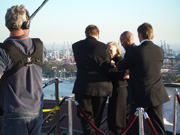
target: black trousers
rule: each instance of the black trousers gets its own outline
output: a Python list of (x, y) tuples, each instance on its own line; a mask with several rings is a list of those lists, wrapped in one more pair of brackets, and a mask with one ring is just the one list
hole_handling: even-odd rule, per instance
[[(105, 106), (106, 105), (107, 97), (98, 97), (83, 95), (75, 94), (75, 100), (79, 102), (79, 104), (85, 113), (91, 120), (96, 126), (98, 129), (100, 126), (102, 117)], [(78, 111), (78, 116), (81, 120), (82, 130), (83, 128), (84, 135), (96, 135), (95, 131), (85, 120), (82, 115), (78, 110), (77, 113)]]
[[(155, 106), (145, 107), (144, 109), (145, 113), (146, 111), (151, 120), (153, 125), (155, 128), (158, 134), (159, 135), (165, 135), (165, 130), (163, 121), (162, 110), (162, 105), (158, 105), (160, 106)], [(139, 129), (138, 117), (132, 126), (128, 131), (126, 134), (127, 135), (138, 135), (139, 133), (138, 131)], [(144, 123), (144, 129), (145, 135), (152, 135), (152, 131), (150, 130), (149, 126), (146, 122), (145, 120)], [(132, 115), (136, 112), (136, 108), (137, 108), (139, 107), (134, 104), (132, 105), (131, 106), (131, 115)]]
[(3, 110), (1, 106), (0, 107), (0, 116), (3, 116)]
[(108, 122), (108, 126), (109, 130), (113, 131), (115, 133), (120, 133), (122, 129), (126, 127), (126, 123), (128, 114), (128, 112), (130, 113), (128, 109), (129, 105), (127, 105), (127, 101), (128, 91), (127, 87), (120, 87), (117, 89), (113, 89), (113, 93), (111, 97), (109, 99), (107, 120)]

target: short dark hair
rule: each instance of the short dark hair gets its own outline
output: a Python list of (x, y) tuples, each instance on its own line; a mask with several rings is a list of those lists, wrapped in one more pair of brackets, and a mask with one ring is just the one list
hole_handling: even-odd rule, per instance
[(154, 35), (153, 37), (153, 29), (151, 25), (152, 24), (147, 23), (143, 23), (143, 24), (139, 26), (137, 30), (139, 34), (140, 33), (141, 33), (143, 38), (145, 39), (149, 39), (149, 40), (153, 39)]
[(99, 35), (99, 30), (97, 26), (93, 25), (88, 25), (86, 28), (85, 32), (86, 36), (86, 37), (95, 35)]

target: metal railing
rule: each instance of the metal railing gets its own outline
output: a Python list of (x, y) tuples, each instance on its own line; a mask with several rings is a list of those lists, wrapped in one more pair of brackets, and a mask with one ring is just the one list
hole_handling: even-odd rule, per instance
[(177, 88), (175, 89), (174, 90), (174, 101), (173, 106), (174, 104), (173, 118), (173, 135), (176, 135), (177, 121), (177, 102), (178, 100), (180, 106), (179, 93)]
[[(59, 94), (58, 90), (59, 90), (58, 84), (61, 82), (57, 79), (56, 79), (48, 82), (43, 88), (54, 83), (55, 83), (55, 94), (56, 98), (55, 105), (56, 106), (54, 110), (53, 108), (52, 110), (46, 117), (43, 121), (43, 125), (49, 121), (52, 117), (55, 117), (56, 119), (56, 123), (54, 123), (54, 125), (50, 127), (43, 127), (45, 128), (49, 128), (47, 135), (49, 135), (53, 131), (55, 130), (57, 135), (60, 135), (60, 129), (64, 131), (61, 132), (61, 135), (65, 134), (72, 135), (73, 135), (73, 131), (75, 133), (83, 134), (83, 132), (78, 130), (73, 130), (73, 126), (72, 107), (72, 101), (73, 101), (77, 102), (71, 97), (64, 97), (60, 102), (59, 99)], [(144, 110), (143, 108), (137, 108), (137, 109), (134, 115), (135, 116), (132, 121), (129, 125), (130, 126), (126, 128), (123, 134), (125, 133), (134, 122), (135, 118), (139, 117), (139, 135), (144, 135), (144, 129), (143, 116), (147, 121), (153, 133), (153, 134), (157, 135), (157, 133), (148, 115)], [(178, 91), (178, 89), (175, 89), (174, 92), (174, 106), (173, 125), (173, 135), (176, 135), (177, 119), (177, 101), (178, 101), (180, 105), (180, 99)], [(60, 118), (60, 112), (59, 114), (60, 109), (56, 107), (58, 106), (59, 108), (66, 100), (68, 103), (68, 114), (63, 114)], [(67, 116), (68, 118), (68, 128), (67, 128), (61, 126), (60, 128), (60, 122), (66, 118)], [(106, 125), (107, 116), (102, 121), (101, 125), (102, 127)], [(107, 135), (108, 131), (105, 133), (102, 132), (98, 129), (100, 133)], [(75, 104), (76, 106), (76, 103)]]
[[(44, 84), (43, 88), (54, 83), (55, 83), (55, 97), (56, 95), (55, 104), (55, 108), (51, 109), (43, 109), (44, 112), (46, 112), (50, 110), (49, 114), (45, 117), (42, 124), (42, 128), (45, 129), (50, 129), (45, 133), (48, 135), (54, 131), (56, 127), (56, 134), (59, 135), (60, 135), (60, 130), (60, 129), (64, 130), (61, 134), (67, 134), (68, 132), (68, 135), (73, 135), (73, 133), (83, 134), (83, 132), (79, 130), (73, 130), (73, 125), (72, 108), (72, 104), (74, 100), (73, 101), (72, 97), (65, 96), (60, 102), (59, 99), (59, 94), (58, 90), (59, 90), (58, 84), (62, 82), (57, 79), (54, 79)], [(60, 107), (66, 100), (68, 103), (68, 113), (65, 113), (60, 116)], [(60, 122), (61, 122), (67, 117), (68, 119), (68, 128), (63, 127), (61, 126), (60, 128)], [(56, 118), (56, 122), (51, 126), (45, 126), (45, 124), (50, 122), (55, 118)], [(107, 116), (102, 120), (101, 125), (101, 127), (106, 125)]]
[(55, 126), (52, 127), (48, 133), (48, 135), (50, 131), (51, 132), (54, 128), (55, 127), (56, 127), (56, 131), (57, 135), (60, 135), (60, 121), (64, 118), (60, 118), (60, 114), (59, 113), (60, 107), (62, 104), (66, 99), (65, 97), (60, 103), (59, 100), (59, 83), (62, 82), (57, 79), (53, 79), (55, 80), (52, 80), (47, 83), (46, 82), (43, 88), (45, 88), (47, 86), (52, 84), (53, 82), (55, 85), (55, 107), (54, 109), (50, 109), (51, 111), (46, 117), (43, 121), (42, 126), (45, 124), (50, 117), (54, 116), (55, 113), (56, 118), (56, 122)]

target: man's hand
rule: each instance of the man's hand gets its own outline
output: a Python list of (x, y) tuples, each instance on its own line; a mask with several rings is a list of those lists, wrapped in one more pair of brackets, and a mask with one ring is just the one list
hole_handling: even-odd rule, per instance
[(115, 63), (112, 59), (111, 61), (111, 65), (114, 67), (116, 67)]
[(127, 69), (125, 74), (123, 78), (124, 79), (129, 79), (130, 78), (129, 73), (130, 73), (129, 69)]

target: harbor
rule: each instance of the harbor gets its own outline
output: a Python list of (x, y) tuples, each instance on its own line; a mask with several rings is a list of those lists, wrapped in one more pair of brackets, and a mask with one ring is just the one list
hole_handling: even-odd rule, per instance
[[(0, 135), (26, 135), (88, 135), (134, 135), (135, 133), (141, 135), (180, 135), (180, 41), (178, 36), (180, 27), (179, 23), (180, 3), (176, 1), (170, 2), (158, 1), (152, 0), (151, 2), (139, 1), (82, 1), (61, 1), (57, 0), (51, 1), (47, 0), (39, 1), (35, 0), (29, 1), (18, 0), (20, 1), (2, 2), (1, 6), (0, 20), (1, 18), (0, 26), (1, 30), (0, 41), (2, 45), (0, 51), (1, 90), (0, 99)], [(116, 70), (117, 80), (110, 76), (109, 69), (113, 67)], [(120, 70), (122, 70), (122, 79), (126, 84), (120, 84)], [(119, 104), (124, 102), (123, 107)], [(128, 108), (130, 106), (131, 116)], [(123, 58), (117, 61), (116, 58)], [(134, 48), (130, 51), (130, 46)], [(126, 91), (126, 95), (121, 93)], [(131, 108), (130, 101), (126, 99), (131, 99)], [(126, 34), (122, 36), (126, 32), (131, 35)], [(113, 98), (115, 102), (111, 102)], [(123, 118), (122, 122), (119, 118)], [(132, 110), (135, 111), (132, 115)], [(121, 116), (121, 111), (124, 111)]]

